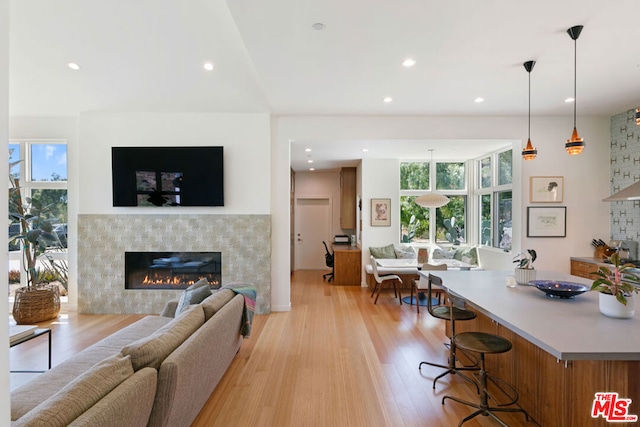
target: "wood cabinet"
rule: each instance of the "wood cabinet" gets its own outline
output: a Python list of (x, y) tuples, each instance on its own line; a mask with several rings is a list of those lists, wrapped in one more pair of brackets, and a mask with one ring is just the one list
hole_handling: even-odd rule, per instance
[(594, 275), (589, 274), (598, 271), (598, 264), (584, 261), (577, 260), (571, 259), (571, 275), (579, 276), (585, 278), (590, 279), (594, 279)]
[[(513, 348), (506, 353), (486, 356), (487, 371), (515, 387), (519, 394), (519, 403), (539, 425), (576, 427), (609, 425), (603, 417), (591, 418), (591, 410), (596, 392), (617, 392), (621, 398), (631, 399), (630, 413), (637, 415), (639, 411), (636, 402), (640, 400), (640, 382), (629, 380), (640, 376), (640, 361), (582, 360), (563, 361), (557, 359), (546, 351), (481, 313), (477, 312), (478, 316), (473, 321), (456, 321), (456, 332), (477, 331), (492, 333), (502, 336), (512, 342)], [(626, 426), (632, 426), (637, 423), (616, 423)]]
[(361, 281), (361, 251), (359, 248), (348, 245), (333, 245), (334, 259), (334, 274), (333, 285), (355, 285), (359, 286)]
[(346, 167), (341, 169), (340, 176), (340, 227), (343, 229), (356, 229), (356, 167)]

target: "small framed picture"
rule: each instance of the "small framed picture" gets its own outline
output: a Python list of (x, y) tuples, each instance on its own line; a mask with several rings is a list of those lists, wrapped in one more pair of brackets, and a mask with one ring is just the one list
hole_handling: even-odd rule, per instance
[(562, 176), (532, 176), (530, 179), (530, 203), (563, 203), (564, 179)]
[(531, 206), (527, 208), (527, 237), (566, 237), (566, 207), (533, 207)]
[(391, 199), (375, 199), (371, 198), (371, 226), (390, 226), (391, 224), (390, 211)]

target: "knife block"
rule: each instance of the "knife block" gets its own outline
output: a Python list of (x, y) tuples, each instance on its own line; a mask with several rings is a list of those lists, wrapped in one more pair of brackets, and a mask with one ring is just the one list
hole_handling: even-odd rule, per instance
[(596, 258), (605, 259), (610, 257), (612, 254), (616, 252), (616, 250), (606, 246), (599, 246), (595, 249), (594, 256)]

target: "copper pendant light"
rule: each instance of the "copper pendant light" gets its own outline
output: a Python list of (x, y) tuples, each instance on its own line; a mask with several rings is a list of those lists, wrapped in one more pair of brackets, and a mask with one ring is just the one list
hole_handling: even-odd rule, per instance
[(574, 126), (571, 138), (566, 142), (565, 147), (568, 154), (573, 155), (578, 155), (583, 152), (585, 145), (584, 139), (579, 137), (576, 125), (576, 108), (577, 100), (576, 96), (577, 64), (577, 40), (583, 28), (582, 24), (569, 28), (567, 32), (573, 41), (574, 39)]
[(531, 122), (531, 72), (536, 62), (534, 61), (526, 61), (523, 65), (529, 75), (528, 96), (529, 96), (528, 117), (528, 139), (526, 147), (522, 151), (522, 156), (523, 160), (532, 160), (536, 158), (537, 154), (537, 150), (532, 144), (530, 136)]

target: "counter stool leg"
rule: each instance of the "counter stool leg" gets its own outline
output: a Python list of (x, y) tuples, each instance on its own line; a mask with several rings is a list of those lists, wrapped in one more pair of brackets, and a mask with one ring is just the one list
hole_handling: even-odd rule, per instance
[[(501, 425), (505, 427), (510, 427), (499, 419), (494, 412), (519, 412), (523, 413), (527, 422), (529, 421), (528, 413), (523, 409), (519, 407), (515, 408), (497, 407), (490, 407), (488, 403), (487, 380), (489, 374), (485, 371), (484, 354), (480, 353), (480, 371), (478, 376), (480, 384), (480, 403), (474, 403), (452, 396), (447, 395), (443, 397), (442, 404), (444, 405), (446, 399), (449, 399), (477, 409), (477, 410), (460, 421), (458, 425), (459, 427), (466, 422), (479, 415), (490, 416), (496, 420)], [(516, 402), (511, 402), (512, 404)]]

